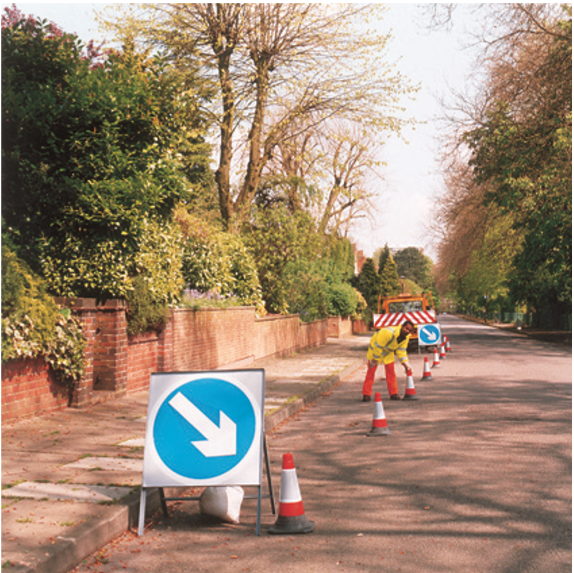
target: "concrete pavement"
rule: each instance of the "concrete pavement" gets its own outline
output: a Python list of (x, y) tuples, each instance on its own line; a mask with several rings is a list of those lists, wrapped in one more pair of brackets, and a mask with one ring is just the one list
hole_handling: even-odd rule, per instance
[[(82, 560), (131, 527), (137, 527), (147, 406), (147, 391), (82, 410), (70, 409), (2, 425), (2, 568), (15, 573), (66, 573)], [(363, 367), (370, 334), (329, 340), (325, 346), (286, 357), (256, 361), (251, 367), (265, 369), (265, 430), (270, 431), (342, 380), (354, 374)], [(159, 508), (159, 497), (155, 491), (148, 496), (147, 509), (150, 514)]]

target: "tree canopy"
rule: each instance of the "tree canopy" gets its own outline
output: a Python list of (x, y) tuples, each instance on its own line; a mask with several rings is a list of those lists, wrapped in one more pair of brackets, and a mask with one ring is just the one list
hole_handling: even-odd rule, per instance
[[(139, 275), (146, 275), (156, 296), (165, 300), (173, 299), (181, 288), (177, 264), (179, 249), (171, 215), (177, 202), (191, 200), (195, 191), (209, 182), (208, 154), (193, 92), (180, 90), (179, 80), (170, 74), (160, 57), (141, 57), (127, 47), (120, 52), (109, 52), (95, 63), (75, 36), (66, 34), (53, 23), (11, 15), (2, 20), (2, 86), (3, 230), (20, 255), (35, 269), (41, 269), (52, 291), (64, 296), (124, 297), (133, 289), (132, 280)], [(152, 281), (149, 275), (163, 267), (164, 271)]]
[[(458, 108), (466, 113), (461, 117), (450, 116), (451, 133), (447, 180), (448, 194), (438, 200), (439, 219), (446, 224), (439, 246), (439, 281), (443, 288), (454, 288), (467, 300), (487, 294), (501, 296), (506, 292), (515, 305), (525, 305), (544, 316), (571, 312), (571, 277), (572, 203), (571, 144), (572, 98), (571, 75), (571, 7), (543, 4), (505, 4), (479, 8), (486, 12), (482, 54), (477, 63), (477, 75), (481, 82), (474, 96), (459, 97)], [(490, 292), (478, 294), (477, 288)]]
[[(379, 10), (377, 6), (359, 5), (293, 4), (152, 4), (132, 5), (130, 11), (119, 19), (117, 12), (104, 19), (123, 38), (136, 39), (167, 54), (175, 67), (182, 73), (199, 70), (215, 98), (207, 110), (217, 126), (218, 163), (215, 174), (218, 189), (221, 218), (232, 227), (239, 227), (246, 218), (264, 177), (266, 168), (278, 152), (285, 156), (289, 146), (301, 136), (336, 119), (360, 127), (362, 139), (382, 140), (405, 123), (398, 102), (399, 96), (413, 89), (384, 58), (388, 37), (375, 33), (365, 25), (358, 34), (356, 30)], [(323, 214), (318, 221), (323, 231), (329, 223), (334, 224), (341, 210), (351, 210), (356, 201), (342, 198), (351, 191), (337, 174), (348, 161), (341, 158), (334, 162), (334, 182), (326, 196)], [(355, 144), (344, 151), (352, 162), (361, 148)]]
[(399, 277), (409, 279), (418, 284), (421, 288), (426, 289), (431, 286), (432, 279), (431, 275), (432, 261), (429, 257), (425, 256), (423, 252), (419, 248), (413, 247), (408, 247), (399, 251), (394, 255), (394, 259)]

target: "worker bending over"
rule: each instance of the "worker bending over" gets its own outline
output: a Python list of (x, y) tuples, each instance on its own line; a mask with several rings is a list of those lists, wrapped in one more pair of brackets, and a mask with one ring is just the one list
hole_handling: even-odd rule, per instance
[(376, 369), (379, 364), (384, 363), (387, 386), (390, 398), (394, 400), (400, 400), (394, 366), (395, 353), (408, 376), (410, 365), (408, 361), (407, 350), (410, 335), (414, 333), (416, 326), (408, 319), (402, 325), (382, 328), (372, 336), (367, 354), (368, 367), (362, 391), (364, 402), (370, 402)]

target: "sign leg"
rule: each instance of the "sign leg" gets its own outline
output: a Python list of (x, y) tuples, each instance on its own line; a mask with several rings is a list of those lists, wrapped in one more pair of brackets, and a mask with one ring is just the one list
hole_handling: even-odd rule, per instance
[(263, 448), (266, 470), (267, 478), (270, 498), (271, 502), (271, 506), (272, 514), (275, 515), (276, 513), (272, 482), (270, 468), (268, 452), (265, 435), (264, 433), (263, 438)]
[(144, 525), (145, 521), (146, 501), (147, 492), (146, 488), (142, 487), (140, 497), (139, 519), (138, 528), (138, 536), (143, 536)]
[(260, 528), (261, 506), (261, 486), (258, 486), (257, 503), (257, 507), (256, 528), (256, 535), (259, 536), (260, 534)]
[(164, 488), (160, 486), (159, 491), (160, 501), (164, 517), (168, 518), (169, 517), (167, 505), (164, 490)]

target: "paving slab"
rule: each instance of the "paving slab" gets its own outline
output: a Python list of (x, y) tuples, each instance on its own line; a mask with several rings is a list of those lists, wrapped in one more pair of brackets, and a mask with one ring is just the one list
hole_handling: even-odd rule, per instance
[(29, 498), (48, 500), (57, 500), (62, 501), (69, 500), (81, 502), (110, 502), (117, 501), (132, 493), (133, 488), (123, 487), (71, 484), (61, 484), (30, 482), (24, 482), (2, 492), (2, 497)]

